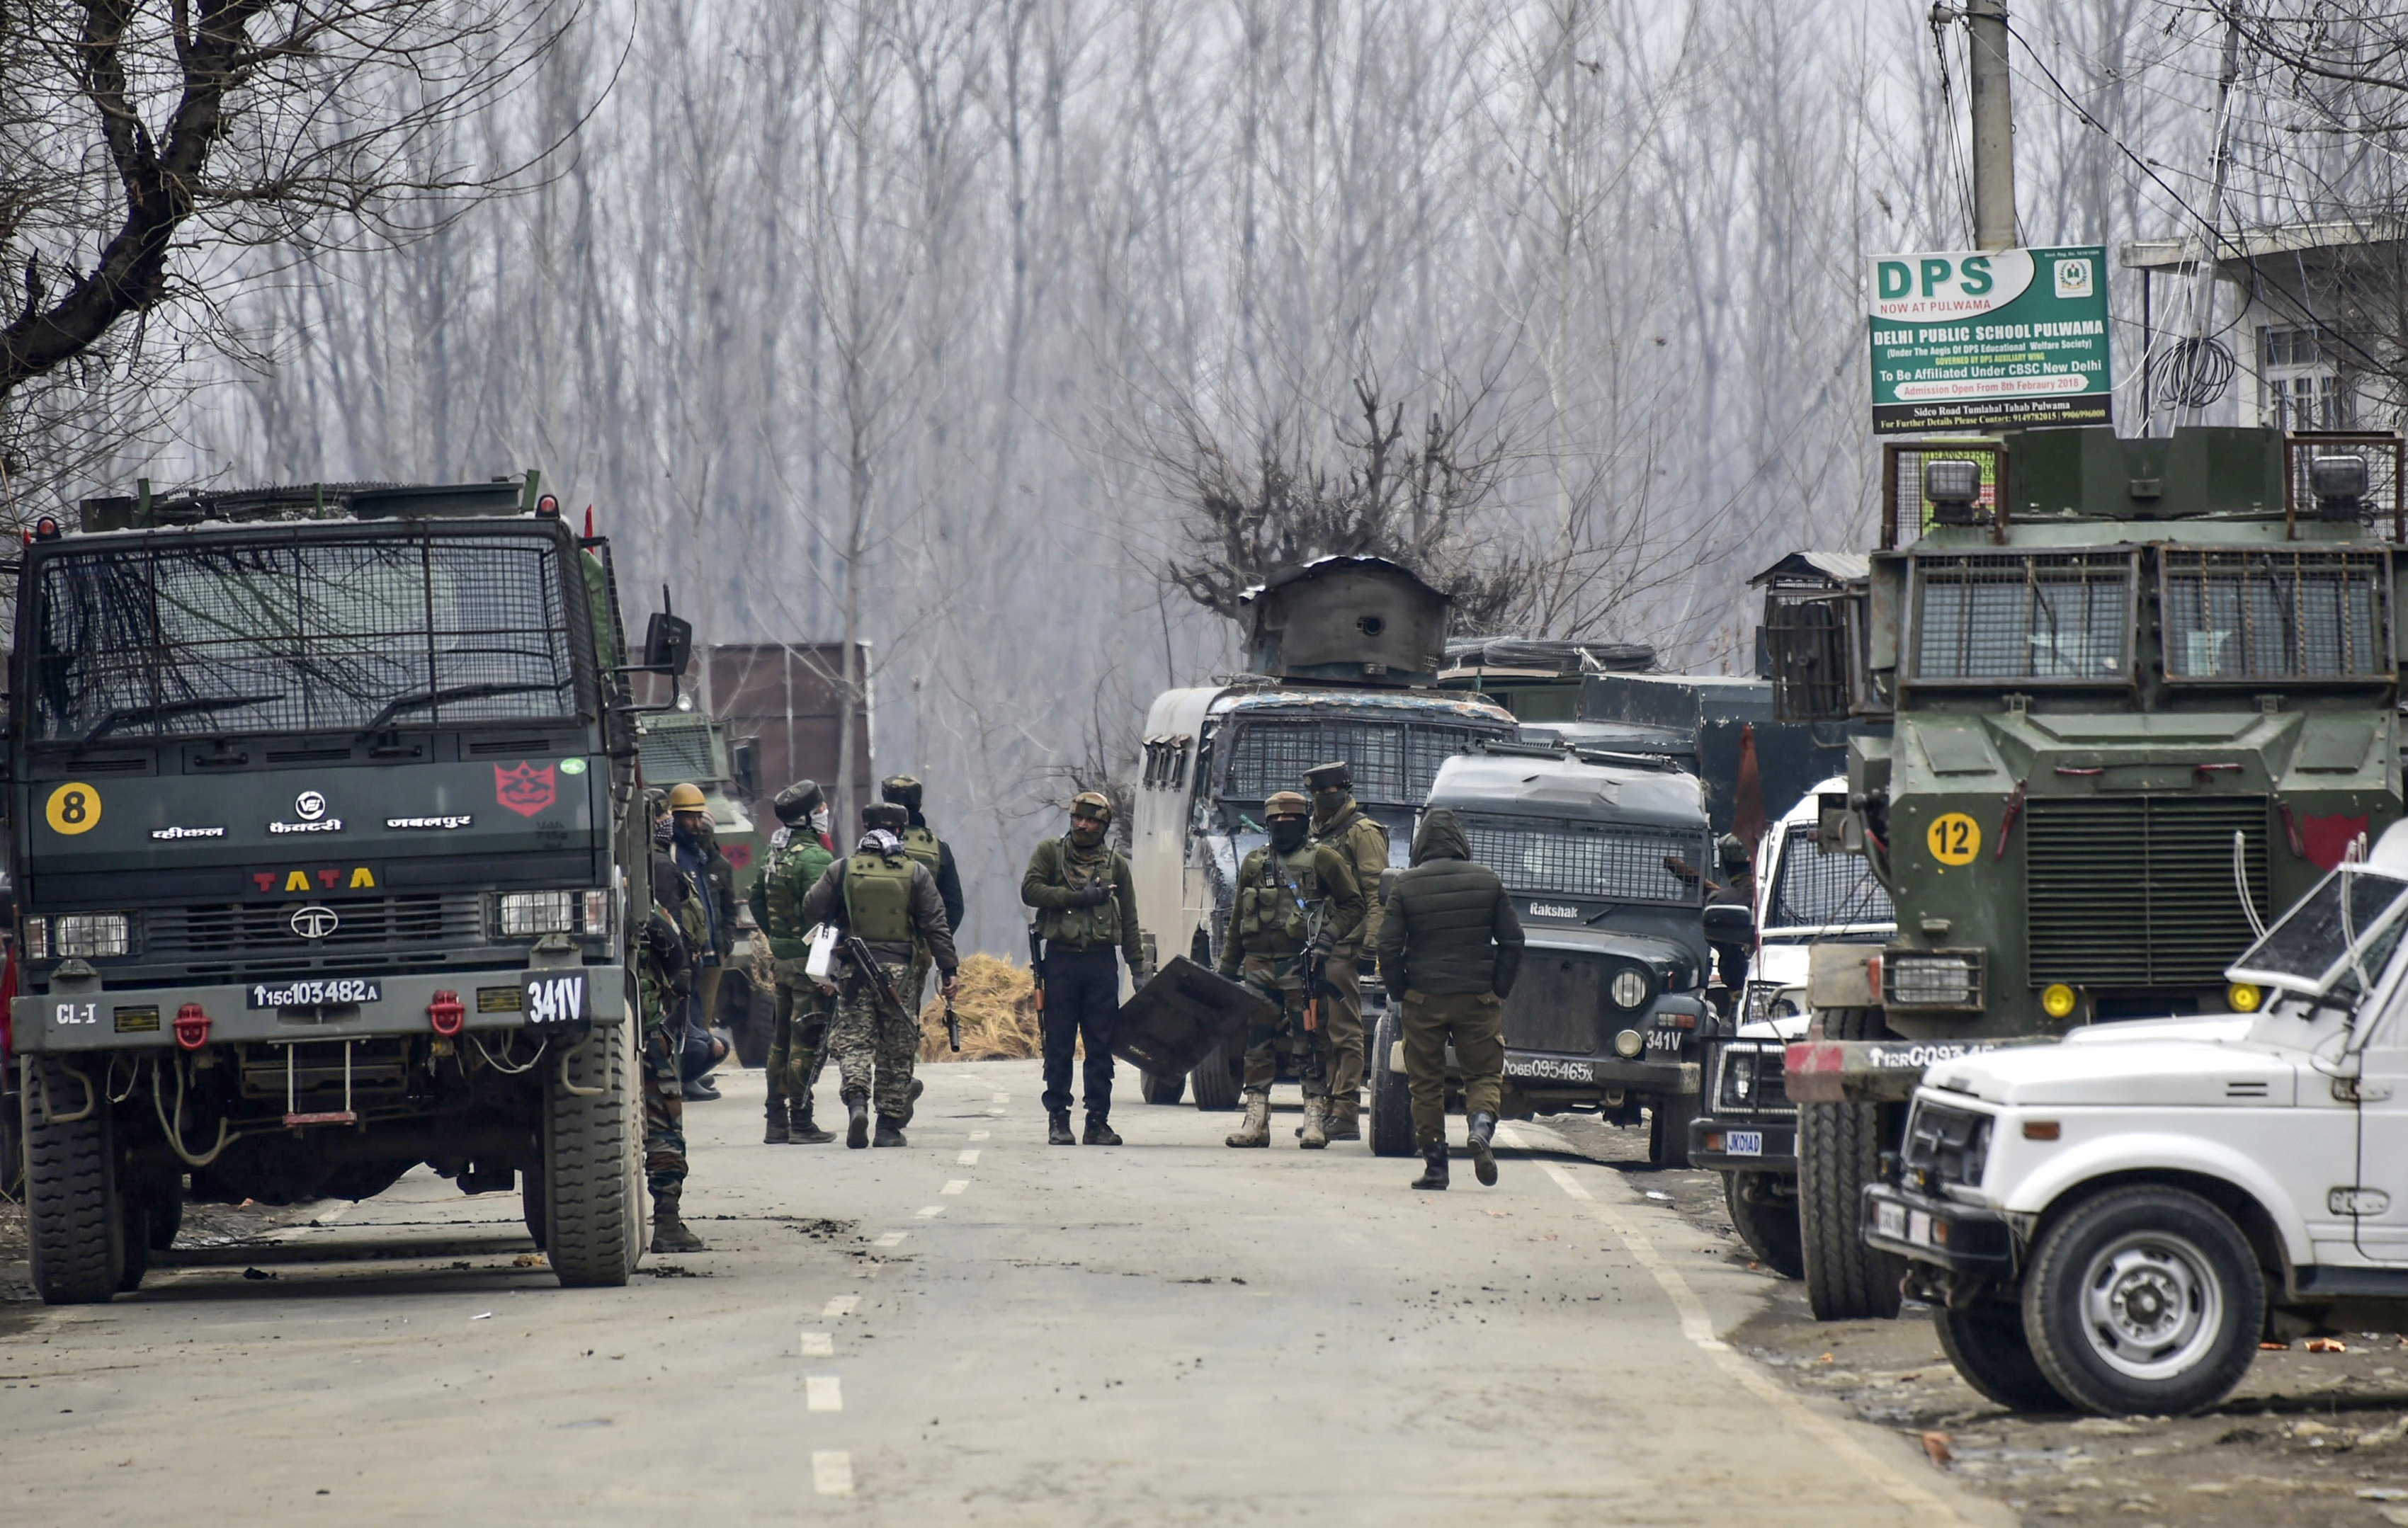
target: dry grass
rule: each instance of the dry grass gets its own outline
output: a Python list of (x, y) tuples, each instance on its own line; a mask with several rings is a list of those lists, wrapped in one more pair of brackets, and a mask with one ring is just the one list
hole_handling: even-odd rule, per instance
[(966, 956), (959, 968), (955, 1009), (961, 1029), (962, 1050), (953, 1053), (949, 1048), (943, 1019), (944, 1001), (931, 982), (929, 1000), (924, 1008), (920, 1060), (931, 1062), (1031, 1058), (1040, 1054), (1041, 1043), (1029, 969), (1000, 957), (982, 953)]

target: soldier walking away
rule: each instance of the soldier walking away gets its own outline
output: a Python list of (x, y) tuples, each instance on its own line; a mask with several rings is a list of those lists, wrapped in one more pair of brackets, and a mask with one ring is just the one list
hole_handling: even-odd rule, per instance
[(899, 836), (909, 819), (900, 806), (878, 802), (864, 809), (865, 832), (851, 857), (834, 862), (806, 894), (798, 918), (803, 926), (833, 921), (843, 937), (861, 940), (876, 970), (864, 970), (848, 952), (829, 1037), (829, 1053), (839, 1068), (841, 1095), (850, 1112), (846, 1144), (856, 1150), (872, 1144), (868, 1112), (874, 1092), (877, 1114), (874, 1145), (900, 1148), (919, 1087), (912, 1078), (920, 1039), (920, 1016), (900, 1004), (900, 990), (917, 949), (924, 948), (941, 976), (943, 992), (953, 994), (958, 960), (933, 875), (906, 853)]
[[(934, 877), (950, 927), (958, 935), (967, 907), (953, 850), (930, 828), (923, 812), (924, 786), (918, 778), (898, 774), (881, 780), (881, 800), (904, 807), (909, 821), (900, 835), (906, 853), (930, 870)], [(916, 990), (905, 994), (917, 1004)], [(924, 977), (924, 963), (918, 970)]]
[(1326, 964), (1331, 1074), (1327, 1135), (1331, 1141), (1360, 1140), (1360, 1100), (1366, 1067), (1361, 965), (1364, 953), (1376, 950), (1383, 908), (1377, 889), (1389, 865), (1389, 839), (1386, 826), (1364, 812), (1353, 797), (1350, 763), (1342, 761), (1311, 768), (1304, 778), (1314, 806), (1310, 837), (1315, 844), (1327, 844), (1346, 858), (1366, 898), (1366, 914), (1358, 938), (1333, 947)]
[(826, 810), (823, 793), (813, 780), (802, 779), (779, 793), (772, 803), (781, 825), (772, 835), (764, 871), (750, 891), (754, 920), (766, 942), (775, 987), (775, 1017), (767, 1060), (767, 1119), (764, 1140), (768, 1144), (824, 1144), (835, 1137), (813, 1123), (813, 1092), (825, 1060), (827, 1031), (833, 1007), (805, 973), (811, 925), (800, 922), (800, 907), (809, 892), (835, 859), (822, 827)]
[(1069, 830), (1064, 837), (1043, 841), (1032, 854), (1022, 886), (1022, 901), (1036, 911), (1037, 932), (1044, 941), (1042, 956), (1045, 1003), (1042, 1026), (1044, 1104), (1049, 1119), (1049, 1145), (1075, 1144), (1069, 1126), (1073, 1051), (1084, 1036), (1084, 1145), (1123, 1145), (1109, 1124), (1113, 1070), (1113, 1028), (1119, 1007), (1119, 969), (1114, 954), (1116, 947), (1139, 984), (1148, 978), (1130, 864), (1105, 842), (1113, 810), (1103, 794), (1086, 792), (1073, 798)]
[(682, 1091), (679, 1058), (685, 1025), (684, 1009), (691, 993), (693, 961), (675, 916), (686, 900), (686, 882), (665, 853), (652, 858), (653, 902), (636, 947), (643, 1050), (644, 1150), (648, 1185), (653, 1199), (654, 1228), (650, 1250), (660, 1253), (701, 1251), (707, 1247), (681, 1220), (681, 1194), (688, 1169), (682, 1121)]
[(1444, 1116), (1446, 1050), (1451, 1043), (1463, 1077), (1470, 1151), (1480, 1183), (1493, 1186), (1498, 1175), (1491, 1142), (1501, 1107), (1504, 1054), (1500, 1012), (1522, 962), (1525, 940), (1511, 903), (1496, 872), (1470, 860), (1469, 841), (1452, 810), (1435, 807), (1426, 813), (1412, 845), (1412, 865), (1392, 883), (1377, 947), (1378, 972), (1390, 993), (1401, 993), (1400, 1018), (1416, 1145), (1426, 1165), (1413, 1189), (1445, 1189), (1449, 1183)]
[[(706, 798), (697, 786), (681, 781), (671, 788), (667, 800), (672, 824), (670, 856), (697, 890), (704, 935), (695, 950), (696, 966), (693, 1009), (695, 1026), (707, 1034), (717, 1018), (720, 983), (732, 950), (735, 921), (734, 869), (717, 846)], [(710, 1056), (699, 1055), (686, 1095), (700, 1101), (714, 1100), (720, 1095), (704, 1074), (727, 1053), (724, 1041), (709, 1044)]]
[(1273, 1018), (1250, 1027), (1243, 1073), (1244, 1122), (1224, 1143), (1232, 1148), (1268, 1147), (1269, 1097), (1282, 1048), (1295, 1052), (1306, 1103), (1301, 1146), (1312, 1150), (1326, 1148), (1330, 1077), (1326, 992), (1317, 986), (1321, 964), (1334, 950), (1359, 939), (1366, 898), (1345, 856), (1331, 845), (1308, 842), (1310, 802), (1298, 792), (1280, 792), (1268, 798), (1265, 809), (1270, 842), (1250, 853), (1241, 866), (1219, 969), (1224, 978), (1241, 978), (1278, 1005)]

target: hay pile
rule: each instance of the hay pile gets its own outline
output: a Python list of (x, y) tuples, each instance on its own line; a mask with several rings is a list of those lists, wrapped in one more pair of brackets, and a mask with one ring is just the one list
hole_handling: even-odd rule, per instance
[(996, 956), (982, 953), (968, 955), (960, 964), (954, 1008), (961, 1026), (962, 1050), (951, 1051), (943, 1021), (944, 1003), (932, 979), (923, 1016), (921, 1060), (932, 1062), (1031, 1058), (1040, 1054), (1041, 1042), (1030, 973), (1026, 967)]

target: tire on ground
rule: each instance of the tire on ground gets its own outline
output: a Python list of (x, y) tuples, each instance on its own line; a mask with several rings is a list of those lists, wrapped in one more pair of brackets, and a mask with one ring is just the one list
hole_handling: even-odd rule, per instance
[(1192, 1074), (1191, 1080), (1196, 1107), (1203, 1111), (1235, 1108), (1240, 1101), (1242, 1062), (1242, 1045), (1226, 1038), (1207, 1053)]
[(1701, 1111), (1701, 1096), (1696, 1093), (1655, 1096), (1647, 1100), (1650, 1118), (1649, 1162), (1657, 1168), (1684, 1167), (1689, 1164), (1689, 1125)]
[(107, 1302), (117, 1291), (125, 1270), (125, 1212), (118, 1190), (109, 1107), (96, 1085), (54, 1057), (31, 1057), (22, 1115), (26, 1164), (25, 1188), (31, 1271), (36, 1292), (48, 1306)]
[(2185, 1415), (2208, 1407), (2230, 1392), (2254, 1362), (2266, 1307), (2265, 1276), (2245, 1235), (2223, 1210), (2199, 1194), (2164, 1185), (2145, 1184), (2107, 1191), (2073, 1207), (2042, 1231), (2027, 1267), (2021, 1301), (2022, 1324), (2037, 1364), (2058, 1392), (2080, 1408), (2103, 1415)]
[(1158, 1105), (1174, 1105), (1179, 1103), (1184, 1095), (1187, 1078), (1182, 1075), (1159, 1077), (1150, 1072), (1140, 1072), (1140, 1095), (1145, 1103)]
[[(1902, 1260), (1867, 1246), (1860, 1234), (1860, 1201), (1863, 1185), (1875, 1179), (1884, 1145), (1885, 1111), (1880, 1104), (1804, 1104), (1799, 1105), (1798, 1130), (1799, 1211), (1804, 1280), (1813, 1314), (1821, 1321), (1896, 1317), (1899, 1307)], [(1885, 1033), (1878, 1011), (1869, 1009), (1823, 1010), (1824, 1035), (1834, 1040), (1873, 1039)]]
[(1736, 1230), (1758, 1261), (1785, 1278), (1796, 1279), (1802, 1276), (1802, 1248), (1795, 1193), (1778, 1195), (1768, 1191), (1781, 1175), (1732, 1172), (1725, 1174), (1727, 1207)]
[(1415, 1154), (1409, 1080), (1405, 1074), (1391, 1070), (1389, 1061), (1400, 1037), (1400, 1018), (1393, 1006), (1378, 1018), (1366, 1059), (1369, 1102), (1367, 1137), (1373, 1155), (1386, 1157), (1406, 1157)]
[(641, 1101), (632, 1048), (633, 1020), (598, 1021), (589, 1038), (556, 1055), (545, 1079), (541, 1199), (546, 1218), (545, 1251), (561, 1285), (567, 1287), (622, 1285), (634, 1271), (642, 1215), (639, 1190), (642, 1156)]
[(2039, 1366), (2027, 1339), (2019, 1308), (2012, 1300), (1985, 1296), (1961, 1311), (1943, 1305), (1934, 1310), (1934, 1325), (1942, 1351), (1966, 1383), (1984, 1397), (2014, 1412), (2065, 1411), (2069, 1404)]

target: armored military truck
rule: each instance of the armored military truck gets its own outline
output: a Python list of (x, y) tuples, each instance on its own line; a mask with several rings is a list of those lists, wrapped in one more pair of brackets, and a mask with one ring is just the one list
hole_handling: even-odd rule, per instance
[[(1497, 872), (1512, 898), (1527, 943), (1518, 978), (1503, 1010), (1505, 1117), (1591, 1107), (1622, 1123), (1650, 1122), (1650, 1160), (1673, 1166), (1684, 1163), (1700, 1084), (1699, 1042), (1713, 1025), (1703, 989), (1709, 960), (1702, 921), (1711, 842), (1702, 784), (1657, 758), (1489, 740), (1441, 764), (1426, 804), (1453, 809), (1469, 839), (1472, 859)], [(1369, 1139), (1377, 1155), (1411, 1155), (1413, 1146), (1398, 1013), (1380, 1014), (1368, 1055), (1370, 1084)]]
[(8, 831), (22, 989), (14, 1001), (34, 1283), (46, 1302), (93, 1302), (135, 1286), (175, 1233), (186, 1178), (197, 1201), (366, 1198), (426, 1162), (473, 1193), (523, 1186), (525, 1220), (563, 1284), (624, 1283), (645, 1243), (636, 990), (629, 938), (651, 904), (627, 673), (681, 673), (691, 634), (673, 615), (654, 616), (639, 665), (625, 664), (607, 540), (574, 536), (532, 471), (522, 479), (438, 487), (348, 486), (86, 501), (79, 535), (45, 517), (22, 551), (10, 674)]
[[(1326, 761), (1349, 762), (1357, 803), (1389, 830), (1392, 865), (1406, 864), (1414, 813), (1446, 759), (1482, 739), (1511, 739), (1515, 721), (1501, 706), (1476, 694), (1433, 689), (1444, 635), (1446, 599), (1403, 568), (1375, 558), (1345, 556), (1289, 568), (1249, 596), (1251, 672), (1209, 685), (1166, 691), (1148, 709), (1141, 772), (1132, 793), (1132, 864), (1142, 929), (1162, 958), (1182, 953), (1210, 965), (1217, 957), (1239, 868), (1251, 850), (1268, 841), (1262, 804), (1275, 791), (1302, 789), (1303, 771)], [(1197, 1107), (1229, 1108), (1238, 1103), (1240, 1054), (1224, 1048), (1192, 1073)], [(1189, 1079), (1146, 1076), (1141, 1086), (1149, 1102), (1177, 1102)], [(1386, 999), (1365, 963), (1366, 1032)]]
[(1981, 442), (1887, 446), (1883, 534), (1853, 619), (1803, 634), (1828, 648), (1819, 665), (1777, 653), (1776, 671), (1846, 673), (1856, 717), (1894, 722), (1893, 735), (1852, 738), (1846, 796), (1830, 804), (1829, 833), (1866, 857), (1896, 905), (1898, 935), (1881, 950), (1817, 947), (1809, 983), (1818, 1040), (1790, 1051), (1786, 1086), (1799, 1101), (1799, 1182), (1806, 1283), (1824, 1319), (1895, 1313), (1900, 1265), (1859, 1239), (1857, 1204), (1924, 1066), (1975, 1048), (2102, 1021), (2202, 1014), (2252, 1000), (2223, 975), (2258, 926), (2401, 813), (2394, 557), (2402, 521), (2400, 439), (2203, 427), (2126, 440), (2102, 428), (2015, 431)]

